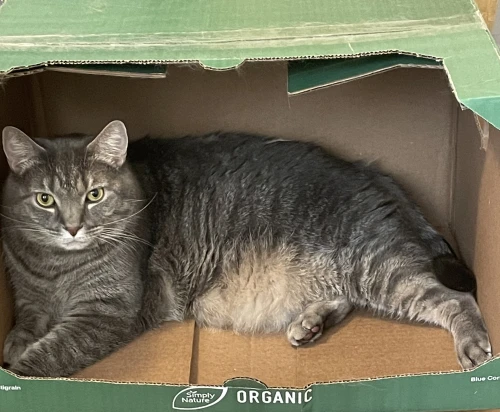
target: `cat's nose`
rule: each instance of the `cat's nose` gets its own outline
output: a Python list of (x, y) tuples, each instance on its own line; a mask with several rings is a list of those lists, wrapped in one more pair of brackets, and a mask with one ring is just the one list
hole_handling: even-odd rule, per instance
[(82, 227), (82, 225), (78, 226), (67, 226), (66, 229), (74, 238), (78, 232)]

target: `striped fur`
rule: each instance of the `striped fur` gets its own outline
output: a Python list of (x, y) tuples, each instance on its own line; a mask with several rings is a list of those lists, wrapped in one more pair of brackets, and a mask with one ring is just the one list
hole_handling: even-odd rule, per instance
[[(90, 139), (86, 138), (36, 140), (44, 150), (37, 159), (32, 159), (27, 170), (10, 174), (5, 185), (2, 208), (2, 237), (5, 263), (14, 290), (16, 324), (4, 344), (4, 360), (14, 372), (25, 375), (44, 376), (67, 376), (105, 356), (138, 335), (137, 318), (141, 306), (142, 286), (142, 271), (145, 267), (147, 252), (146, 209), (139, 213), (147, 204), (140, 186), (131, 170), (126, 165), (117, 169), (102, 161), (97, 161), (94, 155), (86, 149)], [(36, 192), (52, 193), (57, 201), (57, 207), (43, 208), (36, 204), (35, 197)], [(100, 203), (92, 204), (85, 202), (87, 191), (100, 186), (105, 188), (105, 197)], [(73, 240), (63, 227), (69, 222), (73, 225), (82, 223), (83, 227)], [(4, 139), (24, 139), (20, 134), (4, 135)], [(8, 156), (11, 167), (13, 162)]]

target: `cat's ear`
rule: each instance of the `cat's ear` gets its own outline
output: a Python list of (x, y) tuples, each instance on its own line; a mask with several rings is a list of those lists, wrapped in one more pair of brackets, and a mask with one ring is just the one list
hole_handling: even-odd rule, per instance
[(20, 130), (12, 126), (8, 126), (3, 129), (2, 138), (3, 149), (11, 170), (17, 174), (22, 174), (35, 164), (41, 161), (46, 152), (44, 148), (43, 148), (33, 141), (30, 137)]
[(98, 136), (89, 143), (87, 147), (87, 155), (93, 156), (95, 160), (97, 160), (107, 164), (111, 167), (118, 168), (125, 162), (128, 144), (128, 138), (126, 128), (122, 121), (115, 120), (110, 123), (100, 132)]

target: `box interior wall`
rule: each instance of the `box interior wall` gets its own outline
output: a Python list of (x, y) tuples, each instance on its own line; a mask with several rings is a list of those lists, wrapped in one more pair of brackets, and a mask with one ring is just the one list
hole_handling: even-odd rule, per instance
[[(147, 135), (178, 136), (218, 131), (242, 131), (317, 142), (335, 153), (352, 160), (363, 159), (374, 162), (404, 186), (432, 223), (458, 244), (461, 253), (476, 272), (479, 284), (478, 296), (497, 351), (500, 344), (500, 328), (496, 319), (500, 281), (493, 276), (500, 263), (498, 251), (500, 232), (495, 203), (500, 197), (499, 136), (491, 136), (488, 151), (480, 151), (480, 142), (471, 112), (461, 112), (450, 88), (444, 70), (402, 69), (291, 97), (287, 93), (287, 68), (284, 62), (246, 63), (237, 70), (209, 71), (193, 66), (170, 66), (165, 79), (141, 79), (49, 72), (12, 79), (0, 91), (0, 126), (14, 125), (35, 136), (63, 134), (73, 132), (96, 133), (109, 121), (120, 118), (127, 125), (131, 140)], [(436, 328), (402, 324), (358, 314), (350, 317), (343, 325), (329, 332), (314, 346), (292, 349), (283, 335), (250, 337), (198, 329), (192, 322), (168, 325), (143, 337), (110, 357), (79, 373), (79, 377), (131, 381), (208, 384), (221, 384), (227, 379), (238, 376), (257, 378), (270, 386), (303, 386), (309, 383), (458, 369), (451, 336)], [(3, 270), (0, 279), (0, 344), (12, 324), (12, 299)], [(5, 175), (5, 161), (2, 156), (1, 171)]]

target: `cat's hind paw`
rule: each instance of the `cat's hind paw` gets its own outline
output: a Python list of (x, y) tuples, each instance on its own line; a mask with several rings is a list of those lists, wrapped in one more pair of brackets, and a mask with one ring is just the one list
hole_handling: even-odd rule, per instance
[(288, 326), (287, 333), (287, 337), (290, 343), (294, 346), (299, 346), (313, 342), (319, 338), (322, 334), (324, 326), (322, 317), (313, 313), (309, 313), (300, 316), (297, 320), (293, 322)]

